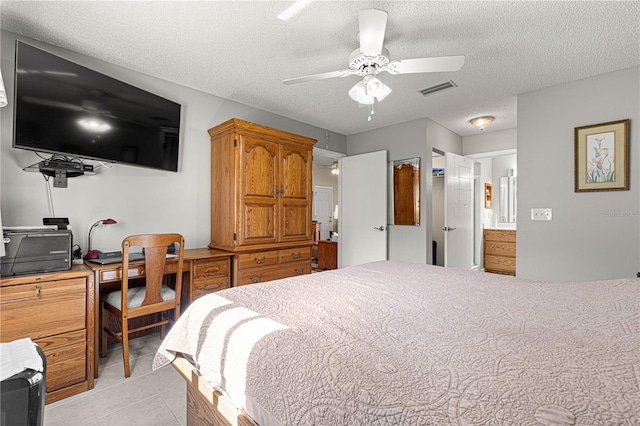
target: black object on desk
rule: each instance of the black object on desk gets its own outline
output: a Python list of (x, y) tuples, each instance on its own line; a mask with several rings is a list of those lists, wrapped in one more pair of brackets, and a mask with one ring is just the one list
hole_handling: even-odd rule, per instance
[[(97, 258), (87, 259), (88, 261), (104, 265), (108, 264), (121, 263), (122, 261), (122, 252), (110, 252), (108, 253), (100, 253)], [(143, 253), (129, 253), (129, 261), (132, 262), (142, 260), (144, 260), (145, 257)]]

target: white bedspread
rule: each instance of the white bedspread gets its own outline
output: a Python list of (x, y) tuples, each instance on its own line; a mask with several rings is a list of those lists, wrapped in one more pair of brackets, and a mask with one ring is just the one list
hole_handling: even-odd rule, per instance
[(170, 331), (154, 359), (154, 369), (170, 363), (177, 351), (193, 356), (200, 368), (242, 408), (260, 424), (305, 425), (640, 425), (640, 278), (580, 283), (548, 283), (456, 269), (387, 261), (221, 291), (197, 300)]

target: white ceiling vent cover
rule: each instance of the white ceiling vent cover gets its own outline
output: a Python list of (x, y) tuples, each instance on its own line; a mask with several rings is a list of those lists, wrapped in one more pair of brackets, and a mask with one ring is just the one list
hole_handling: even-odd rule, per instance
[(454, 81), (450, 80), (449, 82), (443, 83), (427, 88), (418, 91), (422, 94), (422, 95), (427, 96), (452, 88), (458, 87), (456, 83)]

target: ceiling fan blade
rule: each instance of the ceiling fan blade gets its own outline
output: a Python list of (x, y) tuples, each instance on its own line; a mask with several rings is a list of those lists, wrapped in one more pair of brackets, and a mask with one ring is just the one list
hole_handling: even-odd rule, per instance
[(378, 56), (382, 51), (383, 43), (385, 34), (387, 19), (387, 12), (375, 9), (359, 10), (359, 28), (360, 50), (365, 56), (374, 57)]
[(446, 56), (442, 57), (421, 58), (392, 61), (387, 67), (387, 71), (392, 74), (426, 73), (431, 72), (450, 72), (457, 71), (465, 64), (465, 56)]
[(346, 69), (344, 70), (334, 71), (311, 75), (294, 78), (287, 79), (283, 80), (283, 84), (288, 85), (300, 83), (304, 82), (321, 80), (339, 77), (344, 77), (353, 74), (353, 70)]

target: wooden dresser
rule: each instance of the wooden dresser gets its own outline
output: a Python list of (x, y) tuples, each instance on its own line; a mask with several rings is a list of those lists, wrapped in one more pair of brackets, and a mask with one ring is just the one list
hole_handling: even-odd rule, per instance
[(262, 282), (311, 272), (311, 246), (313, 242), (311, 222), (312, 216), (312, 150), (316, 140), (237, 119), (232, 119), (208, 130), (211, 140), (211, 242), (209, 247), (233, 252), (233, 286)]
[(334, 241), (320, 240), (318, 243), (318, 268), (323, 270), (328, 269), (337, 269), (338, 265), (338, 243)]
[(498, 273), (509, 275), (516, 275), (516, 230), (506, 229), (484, 229), (484, 268), (486, 272)]
[(94, 341), (94, 283), (92, 271), (82, 265), (76, 265), (69, 271), (25, 275), (1, 278), (0, 283), (0, 342), (6, 342), (29, 337), (43, 349), (47, 363), (46, 383), (47, 393), (46, 402), (50, 403), (93, 388), (94, 384), (94, 365), (93, 361)]

